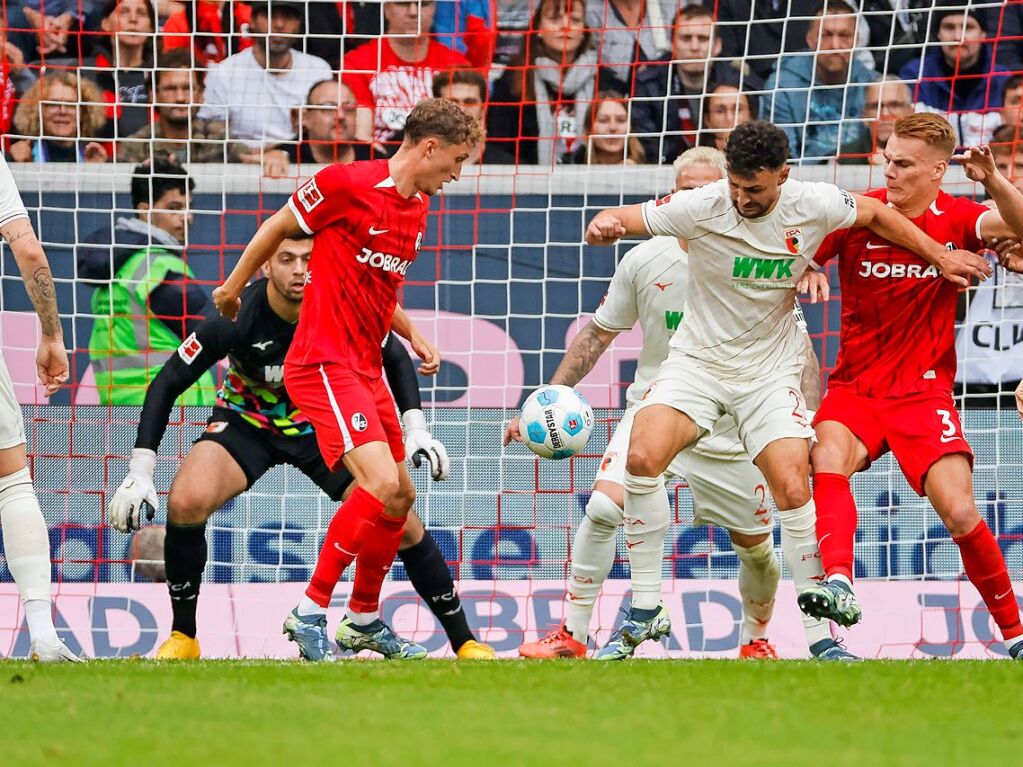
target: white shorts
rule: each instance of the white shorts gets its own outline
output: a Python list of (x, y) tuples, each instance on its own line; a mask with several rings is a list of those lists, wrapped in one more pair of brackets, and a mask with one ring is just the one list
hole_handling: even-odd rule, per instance
[(12, 382), (1, 353), (0, 356), (0, 449), (10, 448), (26, 442), (21, 407), (17, 401)]
[(688, 415), (702, 432), (696, 445), (709, 453), (706, 442), (723, 416), (731, 414), (738, 428), (738, 436), (750, 457), (755, 457), (771, 442), (785, 438), (811, 439), (814, 433), (806, 412), (805, 400), (800, 389), (801, 365), (795, 365), (788, 371), (772, 371), (754, 381), (723, 381), (705, 369), (699, 361), (683, 353), (673, 350), (662, 364), (636, 410), (655, 404), (666, 405)]
[[(685, 450), (675, 457), (666, 471), (667, 478), (685, 478), (693, 497), (694, 523), (698, 525), (713, 524), (727, 530), (755, 536), (772, 530), (773, 520), (766, 481), (734, 437), (734, 425), (727, 416), (719, 422), (723, 429), (704, 442), (716, 448), (714, 454), (701, 450), (699, 446)], [(623, 415), (608, 444), (595, 479), (623, 485), (630, 437), (636, 408), (629, 408)], [(729, 428), (733, 436), (729, 439)]]

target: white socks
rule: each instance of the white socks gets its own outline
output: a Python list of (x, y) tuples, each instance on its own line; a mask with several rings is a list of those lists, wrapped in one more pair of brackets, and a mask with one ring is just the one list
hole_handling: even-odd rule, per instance
[[(814, 502), (812, 498), (804, 506), (789, 510), (779, 510), (777, 514), (781, 528), (781, 541), (783, 554), (792, 576), (797, 594), (819, 582), (823, 577), (823, 573), (815, 530), (816, 514)], [(802, 619), (809, 646), (821, 640), (831, 638), (831, 631), (828, 622), (803, 615)]]
[(662, 579), (663, 549), (670, 519), (670, 507), (662, 476), (648, 477), (635, 476), (627, 471), (625, 475), (625, 498), (624, 523), (631, 569), (632, 597), (632, 609), (656, 609), (662, 598)]
[(743, 620), (740, 635), (740, 644), (746, 644), (753, 640), (766, 638), (767, 626), (773, 613), (777, 588), (780, 577), (780, 567), (774, 553), (773, 539), (770, 537), (753, 547), (746, 548), (732, 543), (739, 560), (738, 587), (743, 606)]
[(326, 608), (322, 607), (312, 600), (307, 595), (303, 594), (296, 609), (296, 613), (301, 617), (309, 617), (326, 615)]
[(366, 626), (379, 619), (379, 610), (367, 613), (358, 613), (348, 610), (347, 614), (353, 624), (360, 626)]
[(604, 493), (593, 491), (587, 504), (585, 514), (573, 539), (571, 561), (571, 576), (566, 598), (565, 619), (566, 630), (579, 642), (586, 643), (595, 600), (613, 565), (616, 550), (615, 539), (618, 526), (622, 523), (623, 511)]
[(47, 528), (35, 494), (30, 473), (27, 467), (0, 479), (0, 515), (6, 560), (25, 606), (26, 618), (32, 640), (52, 644), (59, 642), (53, 622), (51, 612), (50, 549)]

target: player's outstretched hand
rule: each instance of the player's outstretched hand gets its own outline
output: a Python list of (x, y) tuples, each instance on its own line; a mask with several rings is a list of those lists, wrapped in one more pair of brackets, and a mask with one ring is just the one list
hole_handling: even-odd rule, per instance
[(962, 164), (966, 175), (970, 180), (981, 183), (985, 183), (998, 174), (990, 146), (986, 145), (981, 145), (974, 147), (967, 148), (963, 153), (954, 155), (951, 159)]
[(601, 211), (590, 223), (587, 228), (585, 238), (588, 245), (611, 245), (627, 233), (621, 221), (614, 215), (607, 211)]
[(137, 447), (132, 454), (128, 474), (115, 493), (108, 507), (108, 522), (116, 529), (122, 532), (130, 532), (140, 529), (145, 521), (150, 522), (154, 519), (159, 503), (153, 480), (153, 473), (155, 466), (155, 451)]
[(947, 251), (941, 260), (939, 268), (944, 278), (963, 288), (968, 288), (973, 278), (982, 281), (990, 277), (993, 271), (990, 260), (970, 251), (960, 250)]
[(413, 350), (420, 359), (421, 363), (418, 369), (419, 373), (426, 376), (433, 376), (438, 372), (441, 362), (440, 353), (436, 347), (417, 332), (414, 332), (410, 344)]
[(37, 374), (40, 382), (44, 385), (47, 398), (53, 396), (68, 379), (69, 364), (67, 354), (61, 338), (44, 338), (40, 340), (36, 355)]
[(796, 289), (798, 294), (803, 295), (809, 295), (809, 300), (811, 304), (815, 304), (819, 300), (823, 302), (829, 301), (830, 297), (830, 288), (827, 277), (822, 271), (818, 271), (809, 266), (796, 283)]
[(233, 320), (237, 317), (241, 303), (240, 296), (231, 293), (227, 291), (223, 284), (214, 289), (212, 296), (215, 305), (220, 314), (229, 319)]
[(513, 417), (506, 426), (503, 437), (502, 444), (506, 446), (510, 445), (512, 441), (519, 442), (523, 442), (520, 430), (520, 425), (518, 417)]
[(449, 473), (450, 461), (447, 451), (444, 445), (432, 435), (427, 426), (425, 417), (420, 409), (411, 409), (402, 414), (402, 420), (405, 427), (405, 438), (404, 443), (407, 460), (411, 460), (415, 468), (419, 468), (424, 458), (429, 462), (432, 479), (439, 481), (446, 479)]
[(999, 241), (995, 241), (992, 243), (997, 254), (999, 264), (1004, 268), (1010, 271), (1018, 273), (1023, 273), (1023, 247), (1018, 239), (1013, 238)]

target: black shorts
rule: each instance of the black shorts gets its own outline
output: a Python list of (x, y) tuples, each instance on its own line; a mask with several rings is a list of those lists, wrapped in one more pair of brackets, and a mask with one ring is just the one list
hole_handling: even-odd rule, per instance
[(238, 464), (246, 476), (248, 489), (271, 468), (283, 464), (292, 465), (304, 473), (334, 501), (340, 501), (345, 491), (354, 480), (352, 475), (343, 466), (336, 472), (330, 471), (320, 453), (315, 435), (288, 437), (274, 434), (248, 423), (236, 412), (226, 408), (214, 407), (206, 429), (194, 442), (211, 441), (222, 446)]

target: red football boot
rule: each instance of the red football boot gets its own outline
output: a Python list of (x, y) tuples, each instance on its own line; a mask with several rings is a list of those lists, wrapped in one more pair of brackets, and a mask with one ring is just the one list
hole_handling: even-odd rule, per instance
[(742, 659), (778, 659), (775, 648), (771, 645), (767, 639), (756, 639), (739, 647), (739, 657)]
[(525, 643), (518, 648), (521, 657), (533, 659), (572, 658), (585, 657), (587, 648), (585, 644), (575, 640), (565, 627), (561, 626), (557, 629), (553, 630), (536, 642)]

